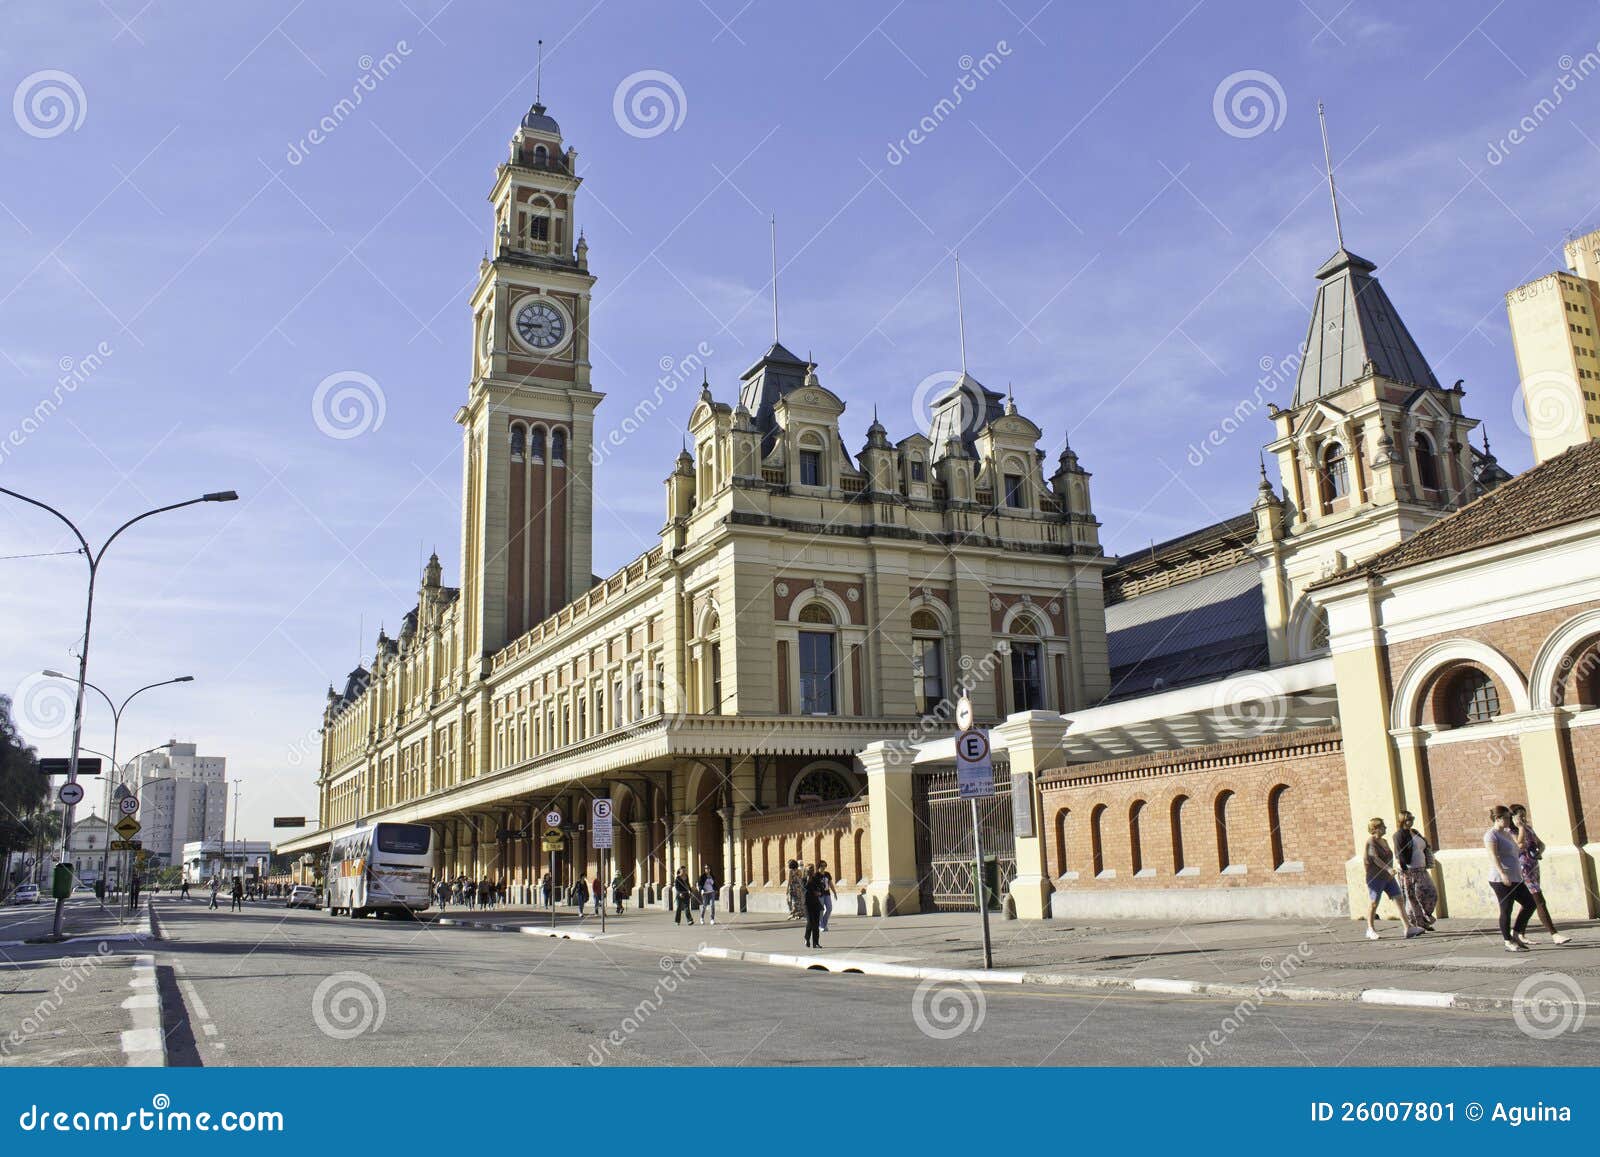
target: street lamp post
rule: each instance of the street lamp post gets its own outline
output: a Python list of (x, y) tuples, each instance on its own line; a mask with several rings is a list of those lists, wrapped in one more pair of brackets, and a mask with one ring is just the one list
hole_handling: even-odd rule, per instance
[[(205, 502), (236, 501), (239, 495), (233, 491), (212, 492), (197, 498), (152, 509), (124, 522), (104, 542), (98, 551), (93, 550), (82, 533), (70, 519), (49, 504), (0, 486), (0, 492), (44, 510), (65, 524), (78, 540), (89, 569), (83, 637), (79, 655), (72, 742), (68, 770), (68, 783), (76, 785), (80, 746), (95, 585), (99, 565), (110, 546), (121, 533), (136, 523), (158, 514)], [(75, 810), (75, 804), (67, 804), (63, 818), (63, 854), (68, 846)], [(57, 898), (51, 937), (59, 939), (62, 934), (65, 900)]]
[[(111, 781), (118, 771), (117, 756), (119, 732), (122, 713), (134, 697), (147, 690), (167, 685), (192, 682), (195, 677), (186, 675), (146, 685), (129, 694), (118, 707), (104, 690), (89, 681), (84, 686), (98, 693), (105, 700), (113, 715), (113, 742), (111, 746), (110, 765), (105, 779), (104, 804), (109, 836), (111, 818), (112, 786)], [(108, 880), (109, 858), (109, 837), (102, 856), (101, 880)], [(71, 677), (57, 670), (46, 670), (41, 673), (50, 678), (67, 679)], [(170, 745), (170, 742), (149, 750), (153, 751)]]

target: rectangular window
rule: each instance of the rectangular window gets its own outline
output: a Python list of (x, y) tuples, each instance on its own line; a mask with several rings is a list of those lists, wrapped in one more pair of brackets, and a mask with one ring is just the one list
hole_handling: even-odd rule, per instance
[(1012, 698), (1014, 711), (1040, 710), (1044, 707), (1042, 674), (1039, 645), (1035, 643), (1014, 643), (1011, 647)]
[(545, 216), (533, 216), (530, 221), (530, 237), (536, 241), (548, 241), (550, 219)]
[(1008, 474), (1004, 477), (1005, 502), (1008, 507), (1019, 508), (1024, 507), (1023, 492), (1023, 480), (1020, 475)]
[(910, 475), (913, 482), (920, 483), (926, 481), (926, 465), (921, 459), (914, 459), (910, 465)]
[(710, 648), (710, 682), (711, 700), (708, 706), (708, 714), (721, 714), (722, 698), (722, 680), (720, 643), (713, 643)]
[(944, 698), (942, 644), (939, 639), (915, 639), (913, 645), (913, 692), (919, 709), (924, 713), (933, 713)]
[(799, 641), (801, 713), (816, 715), (832, 715), (836, 712), (834, 635), (828, 632), (800, 632)]
[(809, 486), (821, 486), (821, 456), (819, 451), (811, 450), (801, 450), (799, 457), (800, 479), (801, 484)]

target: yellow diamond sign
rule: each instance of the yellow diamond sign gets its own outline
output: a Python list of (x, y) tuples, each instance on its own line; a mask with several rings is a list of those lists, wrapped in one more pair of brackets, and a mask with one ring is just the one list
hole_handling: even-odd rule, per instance
[(124, 817), (113, 826), (113, 830), (125, 840), (131, 840), (141, 829), (141, 824), (131, 817)]

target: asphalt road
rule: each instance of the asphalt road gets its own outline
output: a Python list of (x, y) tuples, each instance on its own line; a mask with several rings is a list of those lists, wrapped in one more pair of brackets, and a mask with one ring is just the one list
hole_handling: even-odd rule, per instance
[(155, 949), (172, 1064), (218, 1065), (891, 1065), (895, 1064), (1068, 1065), (1220, 1065), (1600, 1064), (1600, 1024), (1544, 1041), (1523, 1034), (1510, 1014), (1402, 1010), (1352, 1004), (1265, 1004), (1240, 1011), (1235, 1000), (916, 982), (811, 972), (715, 960), (665, 958), (638, 949), (373, 919), (357, 921), (256, 903), (241, 916), (163, 898), (155, 911), (166, 939)]

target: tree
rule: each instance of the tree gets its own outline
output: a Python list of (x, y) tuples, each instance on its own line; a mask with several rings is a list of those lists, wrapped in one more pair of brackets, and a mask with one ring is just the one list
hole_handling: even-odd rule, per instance
[(38, 826), (33, 819), (45, 808), (49, 797), (48, 780), (39, 773), (35, 750), (23, 741), (11, 717), (11, 699), (0, 694), (0, 865), (7, 865), (13, 851), (24, 849), (33, 844)]

